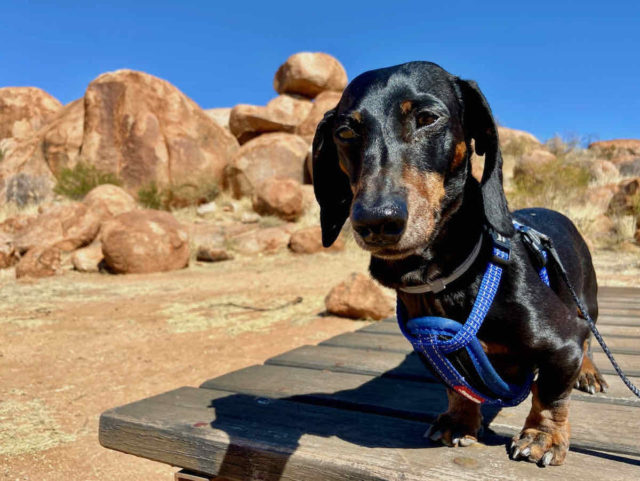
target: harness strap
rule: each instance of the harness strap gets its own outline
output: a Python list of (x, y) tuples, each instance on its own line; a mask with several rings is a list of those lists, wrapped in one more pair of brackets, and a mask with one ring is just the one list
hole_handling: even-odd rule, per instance
[(412, 294), (419, 294), (431, 292), (438, 293), (446, 289), (447, 285), (462, 276), (475, 261), (481, 249), (483, 237), (482, 234), (471, 253), (464, 262), (453, 271), (449, 276), (438, 278), (430, 282), (421, 285), (400, 287), (399, 290)]

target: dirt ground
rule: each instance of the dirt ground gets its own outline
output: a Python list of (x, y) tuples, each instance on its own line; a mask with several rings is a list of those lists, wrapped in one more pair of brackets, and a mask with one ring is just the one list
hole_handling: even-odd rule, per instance
[[(304, 344), (316, 343), (337, 334), (361, 328), (365, 323), (319, 315), (324, 311), (323, 298), (332, 286), (354, 271), (366, 272), (367, 255), (352, 247), (341, 253), (304, 256), (283, 253), (255, 258), (242, 258), (210, 265), (196, 264), (182, 271), (163, 274), (118, 276), (69, 272), (60, 277), (27, 282), (15, 282), (10, 271), (0, 271), (0, 479), (50, 481), (171, 480), (175, 468), (101, 448), (97, 439), (98, 417), (104, 410), (185, 385), (196, 386), (207, 379), (263, 361), (272, 356)], [(598, 254), (595, 261), (603, 285), (640, 285), (640, 256), (637, 251)], [(303, 302), (264, 312), (250, 309), (281, 307), (301, 296)]]

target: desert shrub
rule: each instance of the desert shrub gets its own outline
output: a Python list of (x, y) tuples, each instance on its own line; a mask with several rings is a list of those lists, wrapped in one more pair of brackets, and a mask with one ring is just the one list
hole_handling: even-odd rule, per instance
[(591, 179), (591, 174), (588, 167), (579, 163), (567, 162), (560, 159), (552, 161), (530, 169), (528, 175), (516, 175), (513, 180), (513, 188), (509, 200), (514, 208), (519, 208), (531, 206), (541, 206), (558, 208), (559, 205), (578, 201), (583, 195)]
[(502, 154), (506, 156), (521, 157), (531, 149), (532, 145), (532, 141), (525, 138), (514, 138), (501, 146), (501, 150)]
[(199, 184), (193, 184), (187, 183), (175, 186), (170, 186), (162, 187), (153, 182), (138, 190), (138, 200), (141, 205), (148, 208), (160, 210), (169, 210), (198, 205), (212, 201), (219, 195), (220, 191), (217, 182), (210, 180), (206, 180)]
[(54, 192), (74, 200), (80, 200), (84, 198), (87, 193), (97, 186), (105, 184), (121, 185), (121, 182), (115, 174), (103, 172), (92, 165), (81, 162), (72, 168), (64, 168), (58, 177), (56, 186), (54, 188)]

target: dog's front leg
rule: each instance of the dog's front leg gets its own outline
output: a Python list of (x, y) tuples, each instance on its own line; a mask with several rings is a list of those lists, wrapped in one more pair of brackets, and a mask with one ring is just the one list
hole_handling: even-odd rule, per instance
[(439, 441), (448, 446), (468, 446), (476, 442), (482, 419), (480, 409), (480, 405), (469, 400), (451, 389), (447, 389), (447, 393), (449, 405), (447, 411), (440, 415), (425, 434), (426, 437), (435, 442)]

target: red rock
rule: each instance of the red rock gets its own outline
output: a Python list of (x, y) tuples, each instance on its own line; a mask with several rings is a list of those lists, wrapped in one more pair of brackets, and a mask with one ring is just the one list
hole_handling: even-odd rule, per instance
[(16, 264), (19, 260), (19, 256), (15, 249), (13, 242), (13, 238), (10, 234), (0, 231), (0, 269), (8, 268)]
[(604, 157), (609, 159), (615, 164), (622, 164), (631, 162), (636, 158), (640, 157), (640, 139), (616, 139), (612, 140), (593, 142), (588, 147), (589, 150), (594, 152), (600, 157)]
[(274, 89), (279, 93), (299, 94), (312, 98), (317, 96), (320, 92), (328, 90), (341, 91), (347, 86), (347, 76), (344, 68), (337, 59), (325, 53), (300, 52), (290, 56), (285, 63), (280, 66), (274, 77)]
[(71, 261), (75, 270), (82, 272), (99, 272), (99, 265), (102, 261), (104, 257), (103, 255), (101, 242), (97, 241), (88, 246), (74, 251), (71, 257)]
[(207, 116), (199, 106), (168, 82), (147, 74), (130, 70), (119, 70), (101, 75), (90, 83), (84, 97), (85, 113), (82, 151), (84, 159), (102, 171), (114, 173), (121, 178), (127, 188), (136, 189), (155, 181), (158, 185), (179, 185), (193, 183), (197, 185), (204, 180), (221, 180), (224, 168), (238, 147), (225, 130)]
[(295, 129), (306, 117), (312, 108), (312, 104), (309, 100), (298, 98), (288, 95), (280, 95), (268, 103), (266, 107), (242, 104), (235, 106), (231, 112), (229, 122), (230, 130), (242, 145), (263, 133), (274, 132), (285, 132), (292, 133)]
[(121, 214), (107, 221), (103, 225), (101, 236), (102, 249), (106, 266), (114, 273), (145, 273), (167, 271), (184, 268), (188, 265), (190, 252), (188, 232), (170, 213), (166, 212), (150, 210), (138, 210)]
[(219, 125), (229, 131), (230, 130), (229, 123), (231, 111), (231, 108), (214, 108), (210, 109), (205, 109), (204, 112), (214, 121)]
[(637, 211), (640, 207), (640, 177), (624, 180), (618, 184), (616, 193), (612, 197), (608, 208), (608, 212), (614, 214), (637, 214)]
[(634, 240), (635, 238), (636, 243), (640, 244), (640, 218), (639, 216), (636, 220), (636, 231), (634, 235)]
[(590, 207), (594, 208), (598, 212), (606, 212), (611, 200), (618, 188), (616, 184), (607, 184), (609, 185), (589, 187), (585, 194), (586, 200)]
[(542, 149), (536, 149), (528, 153), (523, 155), (518, 159), (514, 168), (514, 177), (523, 176), (537, 176), (545, 165), (555, 161), (556, 157), (551, 153)]
[(297, 126), (295, 133), (301, 136), (310, 142), (312, 141), (318, 124), (322, 119), (326, 112), (336, 107), (342, 95), (342, 92), (325, 91), (327, 92), (321, 92), (314, 100), (312, 109), (304, 120)]
[(63, 106), (59, 101), (41, 89), (33, 87), (5, 87), (0, 89), (0, 139), (9, 138), (27, 138), (51, 120)]
[(301, 229), (293, 233), (288, 245), (289, 249), (296, 253), (305, 254), (309, 254), (326, 251), (331, 252), (340, 251), (344, 250), (345, 245), (343, 236), (338, 237), (338, 238), (331, 247), (325, 249), (322, 244), (321, 228), (319, 225), (307, 228)]
[(62, 254), (61, 250), (53, 246), (39, 246), (31, 249), (22, 257), (16, 266), (16, 278), (30, 277), (35, 278), (49, 277), (62, 273)]
[(338, 316), (356, 319), (373, 319), (378, 320), (393, 315), (393, 304), (386, 296), (378, 284), (367, 276), (359, 273), (352, 273), (349, 278), (333, 288), (325, 299), (325, 305), (328, 312)]
[(269, 227), (271, 228), (258, 229), (236, 236), (231, 239), (234, 249), (243, 254), (250, 254), (273, 253), (287, 246), (290, 238), (290, 233), (285, 229), (281, 227)]
[(134, 210), (138, 208), (136, 201), (130, 194), (123, 189), (117, 186), (108, 184), (104, 184), (96, 187), (89, 192), (83, 200), (83, 204), (90, 210), (100, 209), (104, 214), (103, 218), (111, 217)]
[(64, 166), (74, 166), (78, 159), (82, 142), (84, 110), (82, 98), (67, 105), (57, 112), (47, 124), (30, 137), (10, 144), (4, 148), (3, 160), (0, 164), (0, 206), (6, 202), (13, 202), (21, 206), (30, 203), (41, 203), (53, 197), (53, 187), (56, 182), (54, 174), (58, 174)]
[(65, 252), (69, 252), (89, 244), (94, 240), (98, 233), (102, 219), (101, 213), (90, 210), (82, 203), (69, 203), (71, 204), (54, 205), (43, 210), (34, 221), (30, 223), (28, 227), (20, 231), (14, 238), (16, 249), (19, 253), (24, 253), (38, 246), (42, 247), (53, 246)]
[(199, 246), (196, 252), (196, 260), (204, 262), (216, 262), (233, 259), (233, 255), (223, 248), (219, 248), (206, 246)]
[(261, 215), (272, 215), (290, 221), (294, 221), (302, 215), (303, 211), (303, 195), (300, 183), (294, 180), (286, 178), (270, 178), (263, 182), (254, 193), (252, 203), (254, 211)]
[(299, 182), (303, 181), (304, 162), (308, 148), (307, 143), (300, 137), (292, 134), (282, 133), (271, 133), (262, 135), (244, 144), (233, 158), (227, 171), (226, 182), (232, 193), (237, 198), (252, 195), (257, 187), (267, 179), (274, 177), (283, 177), (290, 178)]

